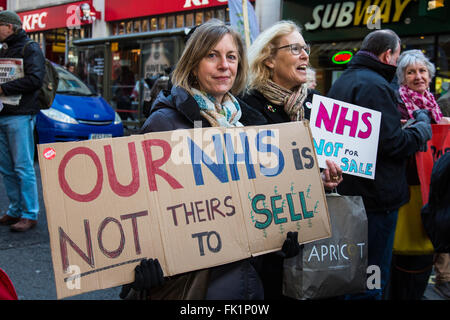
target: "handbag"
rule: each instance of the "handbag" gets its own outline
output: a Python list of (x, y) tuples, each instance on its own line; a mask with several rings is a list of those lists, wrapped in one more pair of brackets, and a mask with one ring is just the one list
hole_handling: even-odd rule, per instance
[(353, 293), (364, 292), (366, 288), (368, 252), (367, 246), (368, 230), (368, 221), (362, 197), (358, 196), (342, 196), (335, 193), (326, 195), (327, 204), (332, 228), (332, 237), (306, 244), (297, 256), (284, 261), (283, 284), (283, 294), (289, 297), (301, 300), (334, 297)]
[(409, 186), (410, 194), (410, 201), (399, 209), (397, 222), (394, 240), (393, 251), (394, 254), (407, 255), (425, 255), (434, 253), (434, 248), (423, 226), (421, 215), (422, 203), (422, 199), (420, 185), (413, 186)]

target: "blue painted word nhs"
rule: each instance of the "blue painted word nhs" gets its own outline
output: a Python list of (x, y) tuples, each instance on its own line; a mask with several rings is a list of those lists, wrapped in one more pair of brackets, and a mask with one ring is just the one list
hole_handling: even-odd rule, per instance
[[(243, 132), (238, 135), (243, 152), (238, 153), (233, 143), (231, 134), (227, 133), (223, 134), (223, 141), (220, 134), (211, 135), (216, 159), (215, 163), (189, 136), (187, 138), (194, 178), (196, 185), (204, 185), (203, 168), (208, 168), (220, 182), (225, 183), (229, 182), (231, 176), (232, 181), (240, 180), (240, 176), (237, 164), (244, 162), (248, 179), (256, 179), (255, 165), (252, 161), (253, 158), (251, 153), (248, 134)], [(273, 154), (276, 161), (271, 161), (271, 166), (269, 167), (259, 163), (258, 165), (261, 175), (268, 177), (274, 177), (279, 175), (283, 170), (285, 166), (285, 159), (281, 150), (273, 144), (262, 141), (267, 137), (275, 138), (275, 131), (271, 130), (264, 130), (257, 133), (254, 142), (257, 152), (264, 154)], [(309, 169), (314, 166), (314, 159), (310, 148), (305, 147), (301, 149), (302, 158), (298, 149), (292, 150), (294, 162), (296, 170)]]

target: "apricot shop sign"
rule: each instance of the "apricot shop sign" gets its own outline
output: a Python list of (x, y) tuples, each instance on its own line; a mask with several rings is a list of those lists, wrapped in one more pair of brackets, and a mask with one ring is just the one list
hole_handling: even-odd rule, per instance
[(280, 249), (288, 231), (298, 231), (300, 243), (331, 237), (330, 222), (317, 160), (313, 147), (312, 136), (307, 124), (300, 122), (265, 126), (227, 129), (223, 128), (202, 128), (107, 139), (39, 145), (39, 158), (58, 298), (133, 282), (134, 268), (143, 258), (158, 258), (167, 276), (223, 264)]

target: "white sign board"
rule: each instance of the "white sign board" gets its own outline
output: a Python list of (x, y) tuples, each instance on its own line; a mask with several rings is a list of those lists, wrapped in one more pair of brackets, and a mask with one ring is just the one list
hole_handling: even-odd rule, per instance
[(340, 166), (344, 173), (374, 180), (375, 176), (376, 163), (381, 117), (381, 113), (374, 110), (318, 95), (314, 95), (313, 97), (310, 121), (310, 127), (312, 132), (314, 144), (318, 158), (320, 168), (327, 168), (325, 160), (327, 159), (335, 162)]

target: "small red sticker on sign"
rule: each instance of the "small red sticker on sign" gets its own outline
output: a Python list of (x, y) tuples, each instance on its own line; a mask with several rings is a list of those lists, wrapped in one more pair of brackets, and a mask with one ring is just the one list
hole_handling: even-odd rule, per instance
[(46, 148), (43, 153), (44, 158), (48, 160), (49, 160), (53, 159), (56, 155), (56, 153), (54, 149), (52, 148)]

